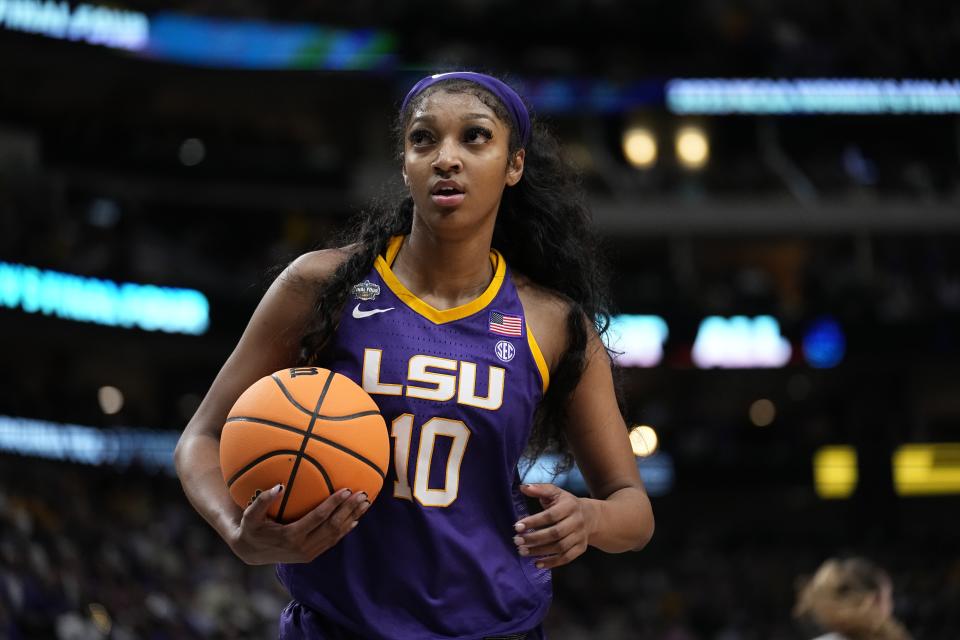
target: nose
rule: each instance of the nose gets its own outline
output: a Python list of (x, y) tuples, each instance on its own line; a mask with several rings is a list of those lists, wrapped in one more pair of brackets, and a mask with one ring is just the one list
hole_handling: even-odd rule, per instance
[(462, 168), (462, 164), (458, 149), (456, 142), (448, 137), (444, 139), (438, 146), (436, 155), (431, 165), (437, 173), (446, 174), (459, 172)]

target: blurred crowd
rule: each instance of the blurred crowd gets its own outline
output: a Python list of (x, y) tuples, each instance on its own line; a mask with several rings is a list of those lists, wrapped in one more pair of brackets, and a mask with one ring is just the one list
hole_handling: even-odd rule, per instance
[[(659, 541), (633, 558), (592, 552), (588, 558), (554, 574), (555, 600), (547, 628), (555, 640), (586, 640), (592, 638), (670, 640), (809, 640), (826, 631), (808, 617), (794, 618), (792, 612), (800, 586), (834, 550), (823, 543), (779, 540), (759, 541), (745, 534), (741, 540), (727, 543), (694, 538), (677, 543)], [(892, 570), (896, 614), (916, 639), (945, 640), (960, 637), (960, 557), (893, 546), (873, 549)]]
[[(191, 509), (173, 477), (77, 466), (6, 456), (0, 462), (0, 635), (12, 640), (50, 638), (59, 640), (233, 638), (275, 637), (278, 614), (288, 600), (270, 568), (244, 565)], [(763, 540), (747, 532), (716, 535), (717, 528), (737, 532), (736, 523), (712, 523), (709, 536), (691, 530), (674, 536), (668, 521), (648, 549), (636, 554), (609, 555), (591, 551), (570, 566), (554, 571), (555, 602), (545, 625), (552, 640), (620, 639), (681, 640), (807, 640), (819, 631), (809, 622), (790, 617), (800, 580), (835, 550), (826, 541), (789, 536)], [(960, 636), (960, 558), (935, 548), (888, 544), (871, 549), (893, 578), (896, 613), (917, 640), (949, 640)]]
[(120, 475), (113, 471), (4, 458), (2, 465), (2, 488), (0, 492), (0, 635), (12, 640), (46, 638), (61, 640), (231, 638), (268, 637), (276, 634), (276, 619), (287, 600), (270, 567), (251, 568), (234, 558), (222, 541), (193, 513), (173, 478), (140, 474)]

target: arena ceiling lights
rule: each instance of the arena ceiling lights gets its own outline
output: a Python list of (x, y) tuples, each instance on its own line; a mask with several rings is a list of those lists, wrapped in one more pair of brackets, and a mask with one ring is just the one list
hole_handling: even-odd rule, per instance
[(665, 86), (665, 100), (670, 111), (679, 115), (867, 115), (947, 114), (960, 113), (960, 80), (886, 79), (845, 78), (833, 79), (776, 79), (749, 78), (745, 79), (673, 79)]
[(118, 283), (108, 280), (81, 276), (17, 264), (0, 262), (0, 306), (32, 313), (40, 313), (64, 319), (118, 327), (198, 335), (205, 333), (209, 326), (209, 303), (206, 297), (197, 290), (131, 283)]
[[(700, 323), (692, 345), (678, 343), (673, 345), (674, 356), (680, 355), (679, 362), (691, 361), (699, 369), (757, 369), (786, 367), (794, 361), (794, 349), (790, 340), (783, 336), (780, 323), (775, 317), (767, 315), (751, 317), (741, 315), (725, 317), (711, 315), (704, 318)], [(670, 336), (669, 322), (660, 316), (619, 314), (611, 317), (607, 334), (608, 346), (613, 350), (617, 366), (647, 368), (659, 366), (665, 360), (665, 344)], [(802, 356), (810, 367), (822, 369), (836, 366), (843, 360), (846, 350), (846, 340), (843, 330), (837, 321), (828, 315), (813, 320), (802, 332)]]
[[(168, 12), (154, 14), (52, 0), (0, 0), (0, 28), (64, 40), (82, 42), (129, 51), (143, 58), (202, 67), (277, 70), (390, 70), (396, 67), (395, 36), (375, 29), (338, 29), (309, 24), (208, 18)], [(600, 78), (513, 79), (538, 110), (545, 113), (579, 112), (610, 113), (663, 104), (676, 115), (786, 115), (790, 114), (849, 115), (960, 114), (960, 79), (782, 78), (679, 78), (666, 81), (646, 80), (628, 84), (616, 84)]]
[(390, 33), (371, 29), (337, 29), (309, 24), (207, 18), (169, 12), (163, 12), (151, 15), (87, 4), (72, 5), (54, 0), (0, 0), (0, 28), (62, 40), (81, 42), (128, 51), (143, 58), (203, 67), (280, 70), (289, 69), (328, 70), (377, 70), (393, 67), (394, 38)]
[[(960, 443), (911, 443), (898, 446), (892, 453), (891, 460), (893, 487), (897, 495), (905, 497), (953, 495), (960, 494)], [(856, 449), (849, 445), (828, 445), (817, 450), (813, 457), (814, 488), (821, 499), (843, 499), (852, 497), (858, 483), (858, 457)]]
[(615, 83), (599, 78), (557, 78), (543, 79), (523, 78), (516, 82), (521, 91), (541, 113), (618, 113), (644, 108), (666, 107), (669, 112), (678, 116), (751, 115), (934, 115), (960, 113), (960, 79), (788, 78), (676, 78), (665, 81), (645, 80), (628, 83)]

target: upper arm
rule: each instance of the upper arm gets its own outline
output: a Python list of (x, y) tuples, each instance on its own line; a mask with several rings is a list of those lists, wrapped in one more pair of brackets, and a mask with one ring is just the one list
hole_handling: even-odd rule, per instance
[(624, 420), (616, 398), (609, 354), (597, 333), (592, 322), (586, 322), (588, 334), (585, 368), (581, 378), (571, 397), (568, 407), (568, 422), (567, 437), (577, 463), (594, 497), (603, 498), (618, 490), (628, 487), (643, 488)]
[[(584, 371), (567, 404), (567, 438), (578, 465), (594, 497), (604, 498), (623, 487), (643, 487), (629, 440), (627, 429), (618, 405), (613, 380), (610, 357), (592, 322), (583, 318), (587, 338)], [(568, 344), (567, 317), (571, 306), (557, 295), (536, 285), (528, 280), (519, 277), (518, 288), (529, 330), (533, 332), (551, 372), (556, 368)]]
[(318, 289), (322, 282), (331, 276), (347, 256), (344, 250), (332, 249), (303, 254), (291, 263), (273, 282), (254, 311), (238, 343), (220, 370), (184, 433), (214, 435), (218, 437), (230, 409), (241, 394), (253, 383), (263, 377), (283, 368), (294, 366), (299, 355), (300, 339), (314, 311)]

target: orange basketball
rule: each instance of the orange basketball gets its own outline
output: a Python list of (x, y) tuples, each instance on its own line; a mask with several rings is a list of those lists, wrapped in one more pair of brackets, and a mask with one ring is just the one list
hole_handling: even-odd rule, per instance
[(334, 492), (342, 488), (365, 492), (372, 503), (382, 487), (389, 460), (389, 437), (385, 423), (374, 400), (358, 385), (344, 376), (319, 367), (303, 367), (278, 371), (255, 382), (238, 399), (229, 413), (220, 439), (220, 459), (223, 476), (234, 500), (244, 508), (261, 492), (283, 483), (282, 498), (270, 506), (269, 515), (279, 522), (289, 522), (300, 518)]

